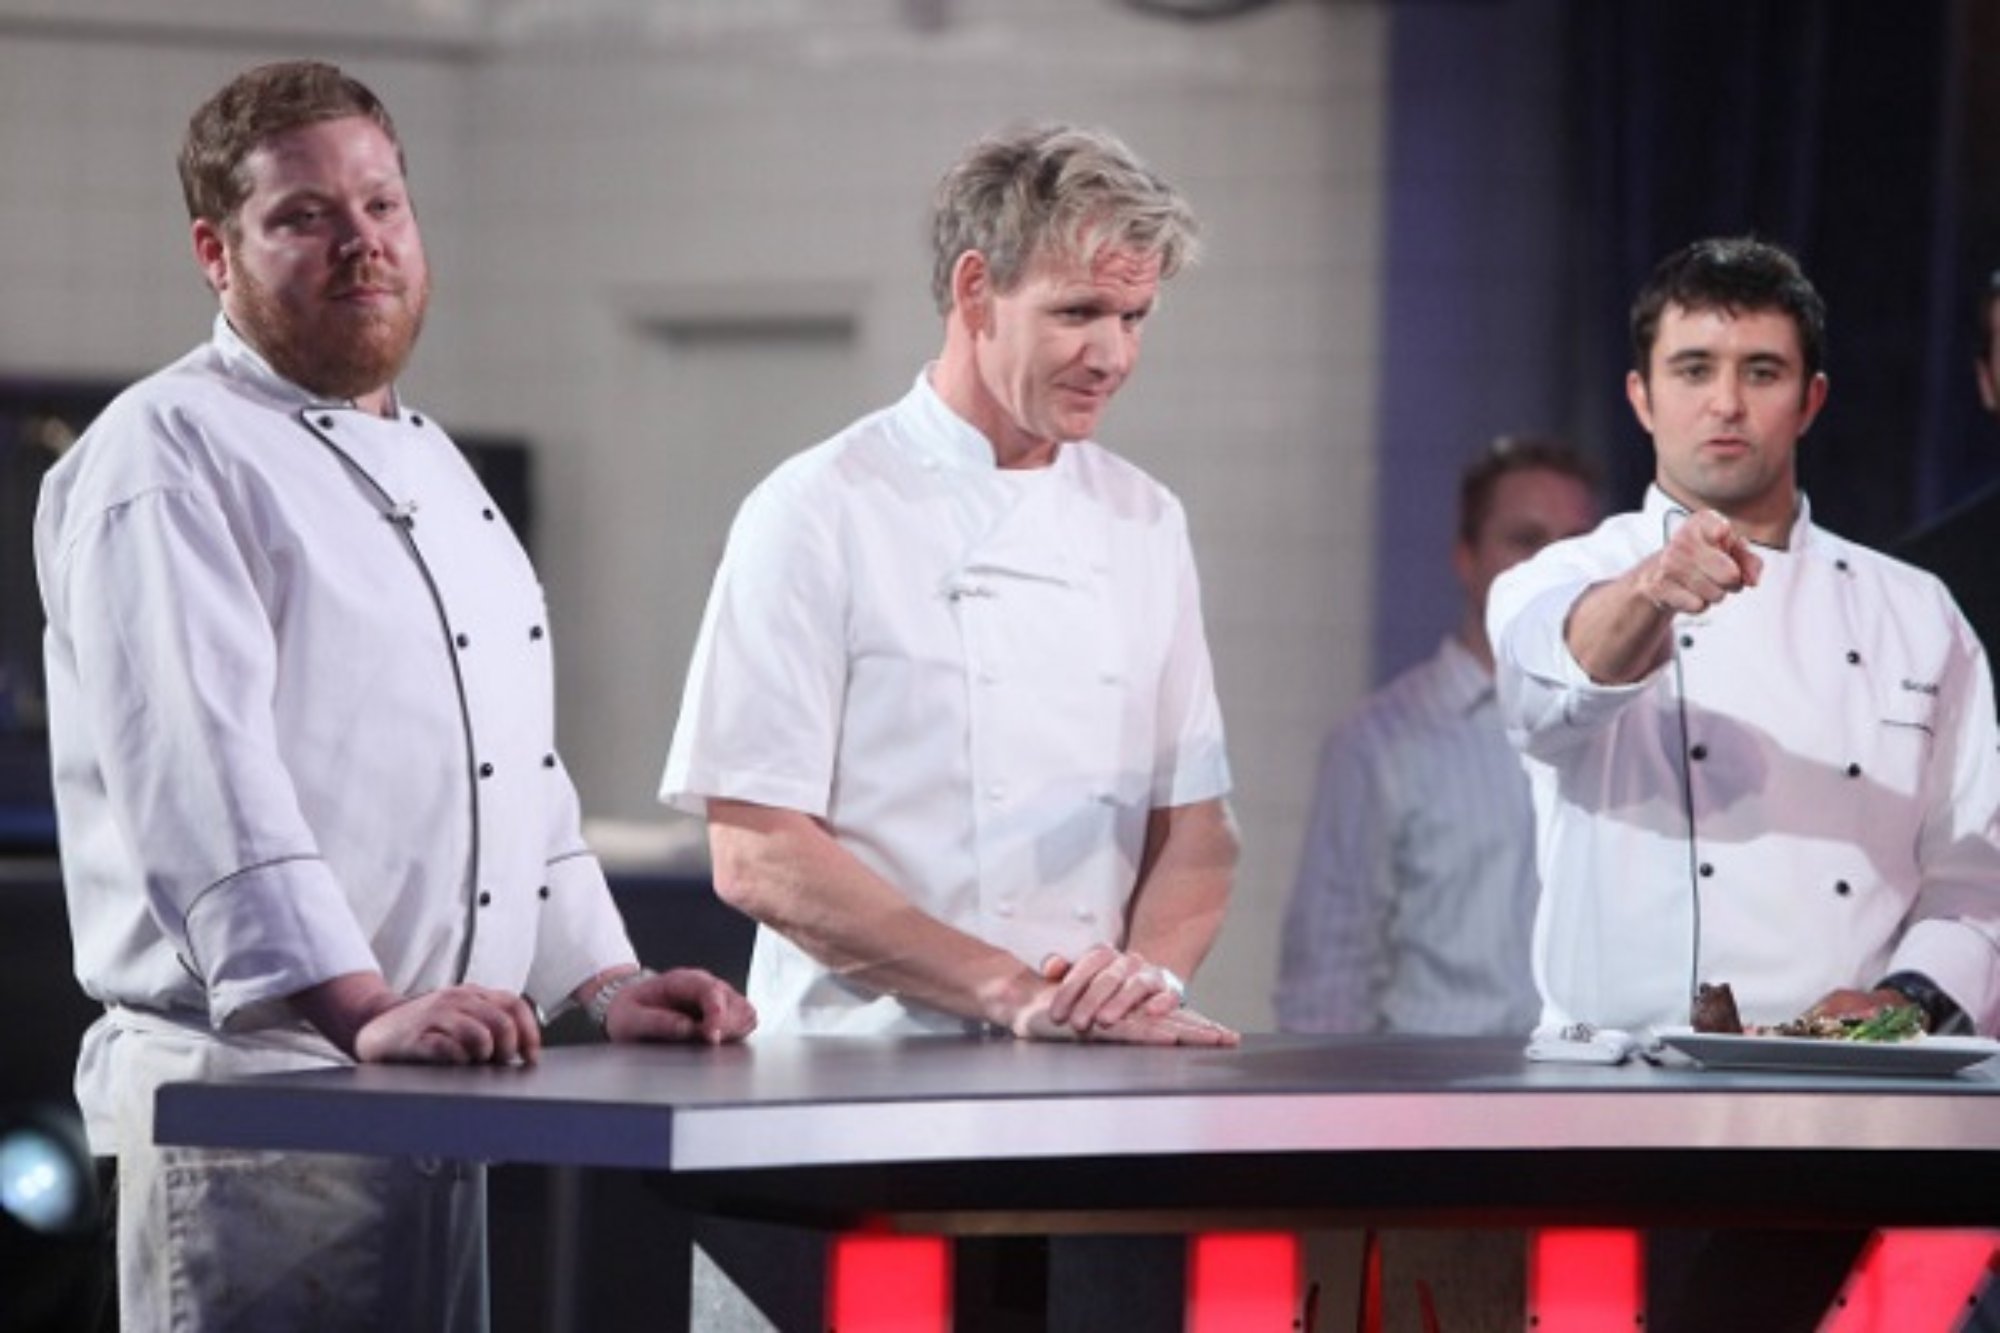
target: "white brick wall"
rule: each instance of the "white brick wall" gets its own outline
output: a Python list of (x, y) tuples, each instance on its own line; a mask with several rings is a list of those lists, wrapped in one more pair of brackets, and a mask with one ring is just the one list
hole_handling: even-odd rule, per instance
[[(930, 184), (968, 138), (1007, 120), (1059, 117), (1109, 125), (1191, 195), (1209, 230), (1207, 260), (1169, 289), (1138, 377), (1109, 416), (1104, 438), (1177, 488), (1191, 512), (1248, 843), (1238, 902), (1200, 991), (1222, 1017), (1265, 1028), (1277, 919), (1297, 853), (1319, 734), (1367, 684), (1387, 12), (1380, 4), (1283, 4), (1235, 23), (1181, 25), (1082, 0), (959, 0), (942, 32), (912, 32), (889, 0), (601, 6), (615, 15), (611, 39), (575, 23), (576, 5), (372, 2), (378, 26), (333, 33), (314, 1), (59, 5), (0, 1), (0, 373), (131, 375), (175, 356), (203, 333), (211, 307), (190, 261), (171, 162), (180, 127), (197, 100), (239, 66), (270, 54), (321, 54), (345, 63), (385, 95), (404, 132), (440, 295), (408, 390), (457, 430), (520, 433), (537, 444), (539, 552), (559, 634), (565, 751), (594, 813), (646, 816), (714, 554), (743, 488), (779, 457), (901, 391), (937, 342), (921, 223)], [(813, 384), (769, 384), (757, 419), (787, 421), (783, 439), (729, 439), (727, 402), (681, 402), (709, 386), (632, 330), (634, 316), (717, 314), (742, 303), (853, 319), (852, 344), (806, 351)]]

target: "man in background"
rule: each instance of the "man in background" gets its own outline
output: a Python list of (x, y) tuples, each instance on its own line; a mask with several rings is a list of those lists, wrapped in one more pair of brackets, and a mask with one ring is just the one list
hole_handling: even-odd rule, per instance
[(47, 476), (34, 535), (44, 605), (55, 793), (78, 979), (106, 1011), (84, 1038), (76, 1085), (92, 1148), (113, 1191), (120, 1313), (124, 1329), (484, 1328), (484, 1175), (480, 1165), (160, 1147), (152, 1142), (153, 1093), (164, 1082), (385, 1061), (503, 1065), (537, 1058), (542, 1010), (581, 1004), (613, 1040), (732, 1041), (755, 1025), (744, 998), (706, 972), (640, 969), (600, 868), (580, 837), (576, 795), (555, 749), (547, 612), (529, 560), (449, 437), (396, 390), (429, 302), (429, 274), (394, 123), (373, 92), (330, 65), (295, 61), (247, 70), (194, 113), (179, 160), (195, 258), (221, 306), (209, 342), (120, 395)]
[[(1897, 556), (1941, 577), (1989, 654), (2000, 637), (2000, 483), (1994, 483), (1957, 504), (1940, 517), (1903, 538), (1893, 550)], [(1980, 287), (1977, 324), (1978, 352), (1973, 366), (1977, 391), (1988, 418), (2000, 418), (2000, 337), (1996, 337), (1995, 320), (2000, 314), (2000, 271), (1994, 271)]]
[(1091, 440), (1104, 410), (1132, 373), (1159, 290), (1192, 256), (1196, 231), (1185, 200), (1110, 135), (1062, 125), (1006, 132), (976, 143), (943, 178), (932, 209), (933, 297), (944, 323), (942, 350), (903, 399), (785, 463), (753, 492), (736, 518), (699, 635), (661, 797), (708, 820), (718, 893), (760, 922), (748, 987), (770, 1030), (841, 1033), (1006, 1031), (1020, 1038), (1223, 1044), (1235, 1035), (1182, 1003), (1182, 983), (1204, 959), (1223, 918), (1237, 855), (1222, 734), (1183, 509), (1165, 487)]
[(1536, 897), (1533, 817), (1525, 774), (1500, 722), (1484, 616), (1488, 589), (1497, 576), (1553, 541), (1586, 532), (1596, 521), (1596, 469), (1583, 455), (1554, 440), (1502, 437), (1476, 457), (1461, 474), (1452, 564), (1465, 596), (1460, 624), (1433, 655), (1376, 691), (1327, 736), (1305, 848), (1285, 918), (1275, 1009), (1281, 1030), (1320, 1033), (1526, 1034), (1540, 1013), (1528, 954)]

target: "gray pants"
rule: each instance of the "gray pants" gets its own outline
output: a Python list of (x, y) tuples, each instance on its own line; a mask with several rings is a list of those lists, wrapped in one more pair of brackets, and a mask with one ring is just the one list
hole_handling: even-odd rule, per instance
[(324, 1058), (249, 1047), (122, 1013), (109, 1034), (115, 1124), (117, 1293), (121, 1326), (128, 1333), (200, 1333), (328, 1330), (343, 1333), (484, 1333), (488, 1326), (485, 1169), (473, 1163), (157, 1146), (152, 1140), (152, 1099), (159, 1084), (177, 1079), (219, 1077), (323, 1066)]
[(126, 1333), (292, 1330), (364, 1331), (436, 1330), (440, 1333), (485, 1333), (488, 1323), (485, 1253), (485, 1174), (482, 1166), (457, 1163), (172, 1148), (120, 1161), (117, 1199), (120, 1315)]

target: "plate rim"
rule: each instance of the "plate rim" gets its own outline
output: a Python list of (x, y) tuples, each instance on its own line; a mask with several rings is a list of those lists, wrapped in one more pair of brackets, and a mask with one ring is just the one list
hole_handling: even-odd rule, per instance
[[(2000, 1040), (1981, 1036), (1924, 1036), (1911, 1041), (1891, 1043), (1851, 1043), (1758, 1034), (1697, 1032), (1687, 1025), (1653, 1029), (1653, 1037), (1701, 1064), (1715, 1068), (1772, 1069), (1789, 1068), (1831, 1073), (1957, 1072), (2000, 1055)], [(1706, 1046), (1715, 1058), (1706, 1058), (1691, 1046)], [(1796, 1059), (1796, 1054), (1808, 1049), (1821, 1053)], [(1739, 1053), (1728, 1053), (1733, 1045)]]

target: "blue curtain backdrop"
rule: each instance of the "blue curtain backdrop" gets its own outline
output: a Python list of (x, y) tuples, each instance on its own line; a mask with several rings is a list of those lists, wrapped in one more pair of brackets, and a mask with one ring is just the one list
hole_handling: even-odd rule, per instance
[[(1970, 277), (1960, 259), (1964, 5), (1910, 0), (1893, 5), (1842, 5), (1810, 0), (1678, 0), (1674, 3), (1578, 3), (1569, 5), (1575, 162), (1589, 253), (1590, 302), (1606, 330), (1598, 375), (1616, 376), (1630, 363), (1622, 335), (1625, 305), (1659, 256), (1700, 235), (1754, 233), (1792, 248), (1829, 303), (1830, 404), (1801, 450), (1801, 476), (1825, 524), (1872, 545), (1887, 545), (1974, 474), (1992, 475), (1963, 445), (1978, 432), (1970, 366)], [(1616, 475), (1629, 484), (1648, 475), (1642, 434), (1615, 414), (1603, 426)]]
[[(1829, 304), (1830, 405), (1801, 450), (1801, 477), (1823, 524), (1882, 548), (2000, 475), (2000, 430), (1980, 412), (1972, 376), (1978, 294), (2000, 250), (2000, 6), (1957, 0), (1842, 5), (1814, 0), (1503, 0), (1499, 3), (1403, 4), (1393, 13), (1380, 500), (1384, 551), (1378, 575), (1376, 674), (1384, 677), (1425, 653), (1456, 618), (1456, 593), (1444, 572), (1453, 472), (1478, 443), (1501, 431), (1532, 429), (1567, 435), (1604, 458), (1612, 509), (1634, 505), (1651, 471), (1650, 449), (1623, 401), (1627, 304), (1655, 261), (1701, 235), (1754, 233), (1793, 248)], [(1423, 313), (1441, 308), (1447, 287), (1455, 337)], [(1510, 330), (1504, 342), (1464, 334), (1478, 328)]]

